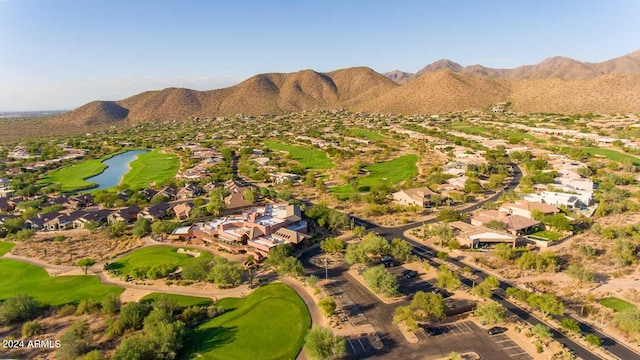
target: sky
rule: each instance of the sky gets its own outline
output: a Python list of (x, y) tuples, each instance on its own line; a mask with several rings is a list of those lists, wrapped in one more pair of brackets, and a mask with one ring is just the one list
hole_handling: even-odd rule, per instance
[(466, 66), (476, 64), (497, 68), (508, 68), (537, 63), (549, 57), (561, 55), (582, 61), (597, 62), (621, 56), (640, 49), (640, 0), (502, 0), (405, 0), (399, 1), (355, 0), (264, 0), (248, 1), (200, 0), (0, 0), (0, 111), (68, 110), (95, 100), (119, 100), (144, 91), (175, 87), (208, 90), (231, 86), (259, 73), (290, 72), (307, 69), (323, 72), (355, 66), (367, 66), (379, 72), (395, 70), (414, 72), (437, 60), (446, 58)]

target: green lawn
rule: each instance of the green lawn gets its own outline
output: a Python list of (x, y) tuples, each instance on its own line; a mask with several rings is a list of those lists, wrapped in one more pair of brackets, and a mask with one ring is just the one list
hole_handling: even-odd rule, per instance
[(610, 308), (617, 312), (620, 312), (627, 309), (634, 309), (637, 307), (636, 306), (628, 302), (618, 298), (614, 297), (610, 297), (599, 300), (599, 303), (604, 306), (608, 308)]
[(101, 162), (116, 154), (112, 154), (108, 156), (100, 159), (88, 160), (50, 171), (38, 182), (42, 185), (56, 184), (60, 185), (61, 191), (66, 192), (82, 189), (86, 189), (96, 185), (95, 183), (83, 180), (99, 174), (108, 166)]
[(174, 178), (179, 168), (180, 164), (178, 156), (174, 154), (161, 153), (159, 149), (143, 154), (140, 154), (136, 159), (130, 163), (131, 170), (124, 175), (121, 182), (128, 185), (132, 189), (141, 189), (147, 187), (150, 182), (160, 182)]
[(270, 149), (288, 152), (291, 158), (299, 163), (309, 169), (331, 169), (334, 165), (331, 159), (327, 157), (325, 152), (323, 151), (299, 146), (283, 144), (275, 141), (268, 141), (264, 143)]
[(75, 276), (62, 276), (50, 277), (43, 268), (11, 259), (0, 259), (0, 300), (22, 293), (26, 293), (34, 297), (42, 303), (50, 305), (58, 305), (70, 303), (78, 303), (81, 299), (89, 298), (101, 301), (107, 293), (121, 294), (124, 289), (116, 286), (107, 286), (100, 283), (98, 277), (81, 275)]
[(487, 133), (487, 129), (483, 127), (464, 124), (455, 124), (451, 127), (455, 130), (469, 134), (477, 135), (481, 135)]
[(156, 293), (152, 293), (145, 296), (139, 302), (151, 302), (160, 297), (166, 296), (170, 299), (174, 300), (182, 307), (186, 307), (196, 305), (209, 305), (213, 303), (213, 301), (211, 298), (191, 296), (180, 295), (174, 294)]
[(554, 241), (559, 240), (562, 236), (562, 234), (551, 231), (543, 230), (545, 231), (539, 231), (528, 235), (530, 236), (544, 239), (548, 241)]
[[(367, 192), (375, 184), (385, 183), (390, 184), (395, 184), (413, 177), (418, 173), (416, 163), (418, 159), (417, 155), (412, 154), (403, 156), (393, 160), (388, 161), (365, 166), (364, 169), (370, 172), (368, 175), (359, 178), (356, 187), (356, 192)], [(330, 188), (331, 193), (350, 194), (355, 192), (349, 184), (337, 187)]]
[(9, 252), (15, 245), (15, 244), (10, 242), (6, 242), (0, 241), (0, 256), (1, 256)]
[(522, 139), (526, 139), (536, 143), (546, 143), (547, 141), (543, 139), (538, 138), (533, 135), (527, 133), (523, 133), (505, 132), (502, 137), (507, 139), (511, 138)]
[[(592, 148), (588, 147), (578, 148), (578, 149), (590, 154), (595, 155), (600, 155), (605, 157), (610, 160), (617, 161), (628, 160), (637, 165), (640, 165), (640, 158), (630, 155), (618, 152), (618, 151), (608, 149)], [(572, 149), (569, 147), (562, 147), (563, 150), (567, 150)]]
[(365, 129), (359, 128), (348, 128), (348, 133), (352, 136), (369, 139), (374, 141), (387, 139), (388, 138), (376, 132)]
[(178, 247), (162, 246), (149, 246), (132, 252), (117, 260), (109, 264), (109, 268), (117, 271), (123, 275), (128, 274), (136, 267), (152, 266), (162, 264), (166, 264), (179, 266), (183, 266), (188, 263), (194, 261), (194, 259), (211, 259), (212, 255), (206, 251), (200, 251), (200, 257), (194, 258), (182, 253), (177, 253)]
[(218, 301), (216, 305), (223, 306), (226, 310), (225, 314), (208, 321), (196, 328), (188, 334), (181, 358), (193, 359), (197, 358), (208, 359), (295, 359), (303, 345), (305, 335), (311, 324), (311, 318), (309, 312), (301, 298), (289, 287), (283, 284), (271, 284), (259, 288), (246, 298), (226, 298)]

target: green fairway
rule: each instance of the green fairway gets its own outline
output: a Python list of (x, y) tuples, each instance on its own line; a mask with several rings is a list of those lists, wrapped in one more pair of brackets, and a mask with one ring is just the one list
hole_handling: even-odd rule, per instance
[(150, 182), (162, 182), (166, 180), (174, 178), (180, 165), (180, 162), (177, 155), (173, 154), (161, 153), (159, 149), (137, 156), (137, 159), (130, 163), (131, 170), (125, 174), (122, 179), (122, 184), (127, 184), (130, 188), (135, 190), (144, 188), (148, 186)]
[(487, 129), (483, 127), (471, 125), (463, 124), (455, 124), (451, 127), (455, 130), (469, 134), (477, 135), (481, 135), (487, 133)]
[(311, 319), (308, 309), (300, 297), (289, 286), (282, 284), (271, 284), (259, 288), (246, 298), (226, 298), (218, 301), (217, 305), (225, 308), (226, 312), (222, 315), (206, 322), (188, 334), (181, 358), (193, 359), (197, 358), (208, 359), (295, 359), (303, 345), (305, 335), (311, 324)]
[[(418, 173), (416, 163), (418, 159), (417, 155), (410, 154), (400, 157), (396, 159), (366, 166), (363, 168), (370, 173), (363, 177), (359, 178), (356, 187), (356, 192), (368, 192), (373, 185), (382, 183), (395, 184), (413, 177)], [(350, 194), (355, 192), (349, 184), (337, 187), (330, 188), (331, 193)]]
[(551, 231), (543, 230), (545, 231), (539, 231), (528, 235), (534, 238), (538, 238), (547, 241), (554, 241), (559, 240), (562, 236), (562, 234)]
[(114, 262), (109, 265), (109, 269), (116, 270), (122, 275), (129, 274), (131, 270), (137, 267), (150, 267), (156, 265), (165, 264), (178, 266), (182, 266), (197, 259), (212, 259), (212, 256), (209, 252), (200, 250), (200, 257), (194, 258), (184, 253), (177, 253), (178, 247), (162, 246), (149, 246), (132, 252)]
[(94, 183), (83, 180), (99, 174), (108, 166), (101, 162), (114, 155), (114, 154), (99, 159), (88, 160), (60, 168), (46, 173), (46, 174), (38, 183), (42, 185), (59, 184), (62, 192), (70, 192), (76, 190), (87, 189), (97, 185)]
[(0, 241), (0, 255), (1, 257), (3, 255), (12, 250), (11, 249), (16, 245), (14, 243), (8, 242)]
[(520, 139), (526, 139), (536, 143), (546, 143), (547, 141), (543, 139), (538, 138), (533, 135), (527, 133), (523, 133), (505, 132), (506, 133), (502, 133), (502, 138), (507, 138), (507, 139), (511, 138)]
[(284, 144), (274, 141), (268, 141), (264, 143), (268, 148), (288, 152), (291, 158), (307, 168), (312, 169), (329, 169), (334, 166), (332, 160), (326, 156), (324, 151), (297, 146)]
[(124, 289), (119, 287), (102, 285), (97, 276), (87, 276), (83, 275), (73, 276), (62, 276), (50, 277), (43, 268), (11, 259), (0, 259), (0, 300), (22, 293), (26, 293), (32, 296), (42, 303), (50, 305), (58, 305), (70, 303), (77, 303), (83, 299), (90, 298), (99, 301), (103, 299), (106, 294), (111, 293), (120, 294)]
[(166, 295), (169, 299), (174, 300), (182, 307), (186, 307), (196, 305), (210, 305), (214, 302), (211, 298), (190, 296), (172, 294), (158, 293), (152, 293), (145, 296), (139, 302), (151, 302), (158, 298)]
[(349, 135), (356, 137), (364, 138), (375, 141), (379, 140), (383, 140), (387, 138), (386, 137), (376, 132), (365, 129), (359, 128), (347, 128)]
[[(605, 157), (610, 160), (617, 161), (627, 160), (637, 165), (640, 165), (640, 158), (619, 152), (614, 150), (606, 149), (594, 148), (585, 147), (581, 148), (576, 148), (590, 154), (595, 155), (600, 155)], [(570, 147), (562, 147), (563, 150), (570, 150)]]
[(617, 312), (620, 312), (627, 309), (634, 309), (637, 307), (636, 306), (630, 303), (618, 298), (614, 297), (610, 297), (599, 300), (599, 303), (604, 306), (608, 308), (610, 308)]

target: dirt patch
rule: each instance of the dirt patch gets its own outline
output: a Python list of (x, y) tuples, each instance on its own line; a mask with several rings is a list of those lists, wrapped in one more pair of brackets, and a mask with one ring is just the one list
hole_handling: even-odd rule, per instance
[[(131, 237), (125, 237), (118, 239), (109, 239), (100, 234), (93, 234), (86, 230), (68, 230), (70, 231), (52, 232), (39, 232), (33, 239), (26, 242), (17, 243), (12, 252), (15, 255), (38, 259), (54, 265), (66, 265), (73, 266), (79, 259), (86, 258), (91, 258), (99, 262), (108, 260), (118, 255), (135, 248), (141, 245), (141, 240)], [(55, 241), (53, 240), (56, 235), (63, 235), (67, 238), (62, 241)]]

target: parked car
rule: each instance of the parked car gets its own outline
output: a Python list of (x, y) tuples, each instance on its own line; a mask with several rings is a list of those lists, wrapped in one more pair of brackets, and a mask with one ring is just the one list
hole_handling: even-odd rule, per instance
[(487, 331), (489, 335), (494, 335), (503, 333), (507, 331), (507, 328), (501, 327), (493, 327)]
[(402, 272), (402, 276), (408, 279), (414, 278), (418, 276), (418, 272), (413, 270), (405, 270)]

